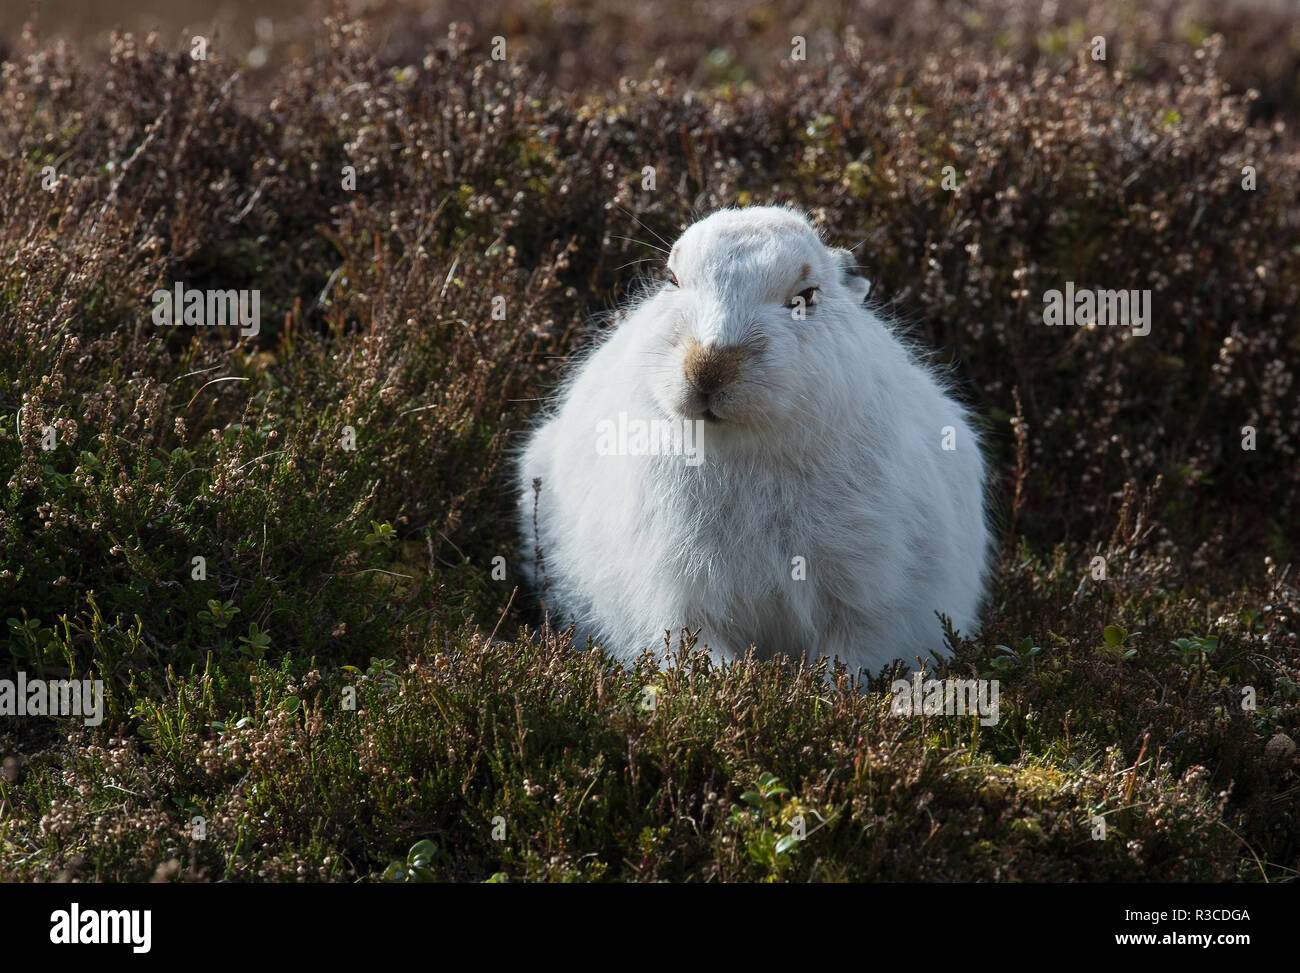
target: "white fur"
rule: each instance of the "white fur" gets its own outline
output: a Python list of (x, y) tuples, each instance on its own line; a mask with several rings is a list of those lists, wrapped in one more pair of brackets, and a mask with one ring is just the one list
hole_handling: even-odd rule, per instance
[[(719, 211), (684, 231), (667, 263), (682, 285), (658, 287), (576, 366), (555, 409), (535, 428), (519, 460), (518, 508), (525, 572), (552, 616), (625, 661), (689, 627), (718, 660), (731, 659), (756, 644), (759, 654), (828, 655), (868, 670), (945, 651), (938, 611), (966, 634), (975, 628), (990, 557), (982, 453), (965, 411), (863, 300), (867, 283), (845, 272), (846, 252), (828, 249), (802, 216), (787, 208), (759, 207)], [(685, 377), (682, 364), (690, 338), (703, 345), (746, 346), (751, 352), (735, 380), (707, 402), (719, 420), (703, 425), (702, 463), (692, 466), (676, 455), (597, 455), (597, 423), (604, 418), (679, 419), (702, 414), (702, 401)], [(821, 289), (805, 320), (793, 320), (790, 297), (812, 283)], [(796, 556), (806, 559), (806, 581), (792, 578)], [(956, 449), (943, 450), (944, 427), (953, 427)], [(809, 280), (795, 282), (805, 264), (812, 268)]]

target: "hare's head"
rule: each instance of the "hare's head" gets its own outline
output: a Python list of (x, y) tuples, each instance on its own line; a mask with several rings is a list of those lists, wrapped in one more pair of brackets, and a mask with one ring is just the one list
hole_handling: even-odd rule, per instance
[(862, 302), (868, 289), (847, 251), (827, 248), (805, 218), (792, 210), (775, 206), (722, 210), (687, 228), (672, 248), (667, 261), (666, 285), (645, 304), (653, 324), (647, 337), (654, 345), (653, 397), (667, 414), (707, 422), (719, 429), (770, 431), (804, 420), (823, 398), (836, 394), (833, 385), (840, 380), (843, 352), (855, 344), (854, 333), (863, 331)]

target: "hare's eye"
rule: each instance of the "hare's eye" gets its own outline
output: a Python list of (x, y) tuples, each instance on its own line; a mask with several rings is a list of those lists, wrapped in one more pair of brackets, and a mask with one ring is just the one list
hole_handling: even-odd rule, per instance
[(792, 308), (803, 307), (810, 307), (816, 304), (819, 288), (815, 286), (806, 289), (798, 293), (791, 301), (789, 306)]

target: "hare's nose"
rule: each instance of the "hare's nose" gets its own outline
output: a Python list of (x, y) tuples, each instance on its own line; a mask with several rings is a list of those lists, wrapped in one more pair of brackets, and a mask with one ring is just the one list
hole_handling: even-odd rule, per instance
[(687, 381), (701, 394), (707, 396), (715, 393), (734, 381), (739, 371), (743, 353), (741, 349), (715, 346), (707, 346), (696, 343), (689, 346), (684, 363), (684, 371)]

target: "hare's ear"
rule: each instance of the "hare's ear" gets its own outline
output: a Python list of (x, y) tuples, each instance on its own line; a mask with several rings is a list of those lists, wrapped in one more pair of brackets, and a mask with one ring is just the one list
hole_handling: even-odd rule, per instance
[(861, 274), (853, 255), (849, 250), (840, 248), (833, 248), (832, 252), (839, 262), (841, 277), (842, 282), (854, 293), (858, 300), (865, 300), (870, 292), (871, 284)]

